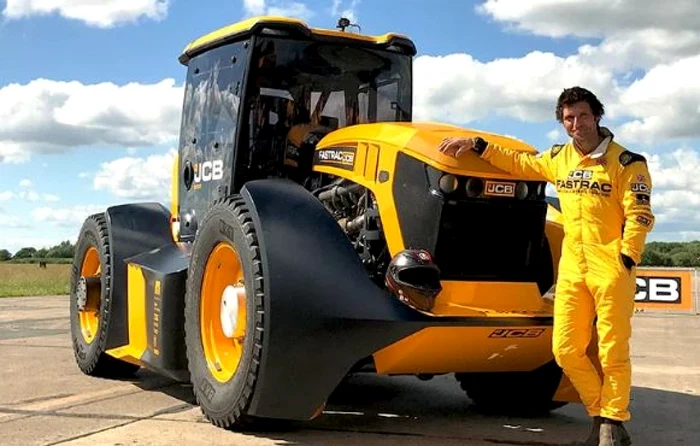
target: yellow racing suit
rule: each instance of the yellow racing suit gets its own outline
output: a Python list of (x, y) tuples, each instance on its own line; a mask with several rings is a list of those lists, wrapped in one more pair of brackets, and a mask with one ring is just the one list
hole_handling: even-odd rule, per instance
[[(650, 206), (651, 180), (645, 158), (626, 149), (612, 140), (613, 136), (607, 128), (600, 128), (605, 140), (592, 152), (584, 157), (571, 142), (554, 146), (537, 156), (504, 148), (491, 143), (482, 144), (480, 156), (495, 166), (518, 177), (548, 181), (555, 185), (560, 203), (565, 236), (563, 243), (554, 302), (553, 352), (556, 360), (576, 388), (589, 414), (626, 422), (630, 417), (628, 406), (631, 382), (629, 344), (636, 286), (635, 267), (640, 262), (647, 233), (652, 229), (655, 219)], [(603, 374), (603, 381), (586, 354), (591, 338), (594, 319), (598, 338), (599, 356)]]

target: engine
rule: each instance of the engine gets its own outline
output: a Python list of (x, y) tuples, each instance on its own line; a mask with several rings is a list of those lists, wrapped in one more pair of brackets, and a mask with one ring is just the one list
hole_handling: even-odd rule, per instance
[(390, 257), (385, 239), (382, 231), (377, 202), (373, 194), (365, 187), (344, 178), (340, 178), (327, 185), (314, 190), (313, 193), (334, 217), (353, 245), (372, 280), (381, 285), (384, 280), (384, 276)]

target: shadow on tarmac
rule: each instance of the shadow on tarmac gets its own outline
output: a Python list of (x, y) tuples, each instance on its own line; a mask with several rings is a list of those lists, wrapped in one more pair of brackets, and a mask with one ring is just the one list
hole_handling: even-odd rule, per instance
[[(588, 434), (590, 426), (582, 406), (574, 403), (556, 410), (547, 415), (530, 418), (492, 415), (480, 412), (462, 391), (452, 375), (439, 376), (430, 381), (422, 381), (414, 377), (389, 377), (373, 375), (354, 375), (342, 382), (330, 397), (323, 414), (313, 421), (305, 422), (263, 424), (261, 428), (245, 433), (252, 436), (270, 439), (292, 445), (359, 444), (359, 438), (384, 444), (411, 445), (462, 444), (487, 445), (491, 444), (512, 445), (565, 445), (584, 440)], [(700, 423), (696, 423), (700, 410), (700, 398), (696, 395), (647, 388), (633, 387), (631, 409), (634, 418), (627, 424), (635, 445), (665, 446), (670, 445), (700, 444)], [(143, 386), (144, 390), (163, 392), (190, 405), (196, 405), (191, 385), (172, 383), (161, 387)], [(142, 371), (141, 376), (148, 376), (152, 372)], [(138, 379), (134, 384), (142, 387)]]

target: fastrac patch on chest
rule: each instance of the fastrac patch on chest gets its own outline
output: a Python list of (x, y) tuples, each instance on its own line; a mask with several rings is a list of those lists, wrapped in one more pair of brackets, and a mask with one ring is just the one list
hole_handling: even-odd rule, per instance
[(571, 193), (609, 197), (614, 188), (607, 173), (602, 167), (598, 166), (589, 168), (571, 170), (565, 179), (557, 179), (556, 186), (558, 192), (565, 193)]

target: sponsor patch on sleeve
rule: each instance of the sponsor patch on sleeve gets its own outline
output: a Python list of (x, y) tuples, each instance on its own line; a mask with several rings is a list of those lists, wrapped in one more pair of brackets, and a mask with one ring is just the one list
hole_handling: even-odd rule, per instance
[(643, 206), (649, 206), (650, 204), (650, 194), (638, 193), (636, 196), (635, 204)]
[(636, 221), (641, 224), (647, 227), (649, 227), (652, 223), (651, 217), (650, 219), (649, 217), (642, 215), (640, 215), (636, 217)]
[(638, 192), (647, 193), (649, 192), (649, 188), (647, 184), (642, 182), (637, 182), (633, 183), (630, 183), (630, 188), (632, 192)]

